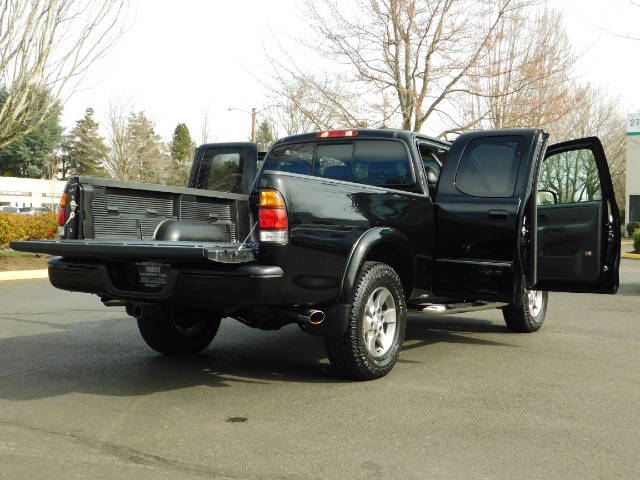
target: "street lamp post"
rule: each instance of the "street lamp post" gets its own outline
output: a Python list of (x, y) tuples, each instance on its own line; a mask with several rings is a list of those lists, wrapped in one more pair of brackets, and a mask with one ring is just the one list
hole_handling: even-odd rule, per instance
[(257, 110), (254, 106), (251, 110), (251, 112), (241, 109), (233, 107), (228, 107), (227, 111), (237, 110), (251, 115), (251, 141), (256, 144), (257, 131), (256, 133), (257, 127), (257, 116), (259, 113), (276, 106), (277, 105), (270, 105), (259, 110)]
[(245, 110), (233, 107), (228, 107), (227, 111), (231, 111), (235, 110), (250, 114), (252, 119), (251, 122), (251, 140), (254, 144), (256, 141), (256, 129), (257, 115), (258, 111), (254, 106), (251, 110), (251, 112), (249, 112)]
[(256, 141), (256, 128), (257, 112), (255, 107), (254, 106), (251, 110), (252, 119), (251, 140), (254, 144)]

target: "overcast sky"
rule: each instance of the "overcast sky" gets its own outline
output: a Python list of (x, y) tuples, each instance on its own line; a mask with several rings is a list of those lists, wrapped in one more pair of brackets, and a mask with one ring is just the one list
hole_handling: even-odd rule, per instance
[[(289, 0), (228, 2), (208, 0), (182, 0), (178, 2), (160, 2), (156, 0), (137, 0), (136, 16), (131, 15), (131, 26), (110, 55), (95, 65), (90, 80), (65, 104), (63, 126), (70, 128), (82, 117), (87, 106), (93, 108), (97, 119), (102, 122), (106, 117), (110, 98), (123, 102), (130, 101), (135, 112), (142, 111), (155, 122), (157, 133), (169, 142), (177, 123), (186, 123), (194, 140), (200, 141), (202, 117), (208, 110), (211, 123), (210, 132), (212, 141), (245, 141), (250, 134), (251, 118), (249, 112), (253, 106), (260, 109), (268, 105), (260, 82), (261, 70), (268, 67), (263, 58), (263, 42), (267, 41), (267, 48), (274, 48), (270, 31), (304, 35), (306, 26), (298, 16), (300, 1)], [(630, 114), (640, 111), (640, 69), (638, 59), (640, 40), (633, 41), (612, 34), (640, 37), (640, 7), (631, 5), (629, 0), (586, 0), (578, 1), (552, 0), (552, 5), (564, 11), (567, 30), (575, 49), (584, 54), (576, 67), (583, 80), (606, 86), (610, 95), (619, 96), (623, 106)], [(247, 111), (227, 111), (228, 106)]]

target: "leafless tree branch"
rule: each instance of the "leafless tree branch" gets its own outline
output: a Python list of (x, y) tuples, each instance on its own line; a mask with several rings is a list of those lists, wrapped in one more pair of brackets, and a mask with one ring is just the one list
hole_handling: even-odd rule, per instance
[(0, 3), (0, 87), (4, 89), (5, 98), (0, 107), (0, 149), (34, 131), (48, 116), (56, 104), (61, 103), (72, 94), (88, 73), (92, 64), (107, 53), (122, 34), (130, 0), (6, 0)]

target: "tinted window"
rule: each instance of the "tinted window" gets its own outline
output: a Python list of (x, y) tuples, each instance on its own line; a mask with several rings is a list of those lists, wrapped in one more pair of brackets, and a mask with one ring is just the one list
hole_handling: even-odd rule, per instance
[(319, 144), (317, 148), (315, 171), (316, 176), (346, 181), (353, 181), (352, 168), (352, 159), (354, 147), (353, 143), (343, 144)]
[(353, 142), (327, 143), (322, 142), (282, 145), (276, 147), (270, 151), (262, 170), (278, 170), (346, 181), (352, 181), (372, 185), (401, 186), (413, 185), (413, 179), (408, 155), (403, 143), (396, 141), (360, 140)]
[(394, 141), (368, 141), (364, 140), (356, 143), (354, 159), (354, 169), (356, 181), (363, 184), (396, 186), (414, 184), (407, 152), (402, 143)]
[(517, 175), (524, 145), (524, 138), (520, 136), (504, 136), (500, 137), (486, 137), (473, 140), (468, 144), (461, 159), (456, 176), (456, 188), (466, 194), (481, 197), (510, 197), (514, 192)]
[(263, 166), (263, 170), (275, 170), (308, 175), (312, 174), (312, 164), (314, 148), (314, 144), (310, 143), (283, 145), (274, 148), (266, 159)]
[(223, 192), (234, 193), (239, 191), (241, 187), (244, 158), (244, 153), (242, 149), (234, 148), (228, 148), (224, 149), (210, 149), (205, 152), (198, 176), (197, 183), (197, 188)]

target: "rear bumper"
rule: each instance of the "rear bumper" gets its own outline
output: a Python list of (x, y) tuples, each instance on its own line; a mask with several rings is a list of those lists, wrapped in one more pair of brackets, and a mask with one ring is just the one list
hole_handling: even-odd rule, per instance
[(213, 308), (234, 305), (269, 304), (278, 303), (279, 293), (283, 271), (280, 267), (251, 264), (203, 268), (200, 264), (173, 266), (163, 287), (152, 289), (145, 288), (130, 280), (132, 277), (127, 267), (133, 267), (123, 262), (106, 262), (68, 259), (61, 257), (52, 257), (48, 263), (48, 273), (51, 284), (61, 290), (84, 292), (127, 301), (145, 303), (168, 303), (193, 307), (206, 307)]
[[(198, 265), (173, 267), (164, 286), (154, 291), (147, 290), (123, 280), (123, 262), (118, 262), (111, 265), (101, 262), (53, 257), (48, 261), (48, 275), (52, 285), (63, 290), (90, 293), (112, 299), (123, 300), (132, 304), (163, 305), (219, 309), (260, 305), (281, 305), (286, 294), (282, 268), (273, 266), (253, 265), (242, 265), (216, 269), (204, 268)], [(331, 303), (322, 308), (326, 315), (325, 321), (317, 325), (302, 325), (303, 330), (313, 336), (342, 335), (346, 330), (350, 317), (351, 305)]]

